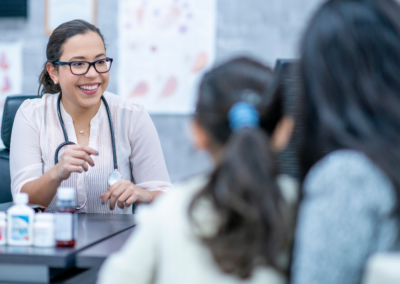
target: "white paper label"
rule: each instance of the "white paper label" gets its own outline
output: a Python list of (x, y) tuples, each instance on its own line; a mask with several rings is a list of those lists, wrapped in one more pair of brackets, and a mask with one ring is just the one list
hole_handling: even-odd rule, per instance
[(1, 226), (0, 224), (0, 244), (2, 244), (6, 243), (6, 226)]
[(26, 215), (11, 215), (11, 236), (12, 240), (19, 241), (28, 241), (30, 240), (29, 229), (30, 218)]
[(35, 229), (34, 227), (34, 244), (35, 246), (50, 247), (55, 245), (54, 234), (53, 228), (40, 228), (36, 227)]
[(56, 240), (61, 241), (69, 241), (73, 240), (75, 235), (74, 232), (75, 225), (74, 218), (75, 220), (74, 215), (73, 213), (69, 213), (57, 212), (56, 215), (56, 224), (55, 228), (56, 232)]

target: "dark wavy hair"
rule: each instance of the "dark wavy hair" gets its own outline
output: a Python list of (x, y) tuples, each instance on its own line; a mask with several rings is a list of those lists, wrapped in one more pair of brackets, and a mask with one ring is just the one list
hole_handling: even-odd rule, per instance
[(400, 52), (400, 5), (394, 0), (333, 0), (325, 2), (313, 18), (303, 37), (301, 49), (300, 76), (301, 77), (304, 141), (301, 151), (303, 173), (303, 177), (313, 165), (325, 155), (337, 149), (352, 149), (362, 152), (384, 171), (393, 183), (397, 197), (397, 214), (400, 214), (399, 202), (400, 198)]
[[(286, 247), (289, 236), (287, 222), (284, 215), (286, 205), (276, 181), (275, 155), (270, 151), (269, 136), (283, 115), (281, 98), (273, 96), (275, 86), (272, 71), (267, 67), (251, 59), (242, 57), (232, 60), (213, 69), (203, 77), (199, 90), (199, 95), (196, 108), (195, 119), (206, 131), (212, 140), (212, 144), (223, 148), (223, 153), (219, 162), (211, 176), (209, 183), (196, 195), (190, 206), (189, 213), (194, 226), (196, 221), (192, 214), (195, 207), (201, 200), (206, 199), (211, 201), (220, 221), (217, 233), (213, 236), (200, 236), (205, 245), (210, 249), (215, 260), (222, 271), (243, 278), (249, 278), (254, 268), (259, 265), (269, 265), (279, 270), (278, 259), (280, 254)], [(228, 112), (235, 103), (245, 100), (248, 93), (256, 94), (256, 108), (260, 115), (260, 128), (244, 128), (238, 131), (232, 132), (229, 126)]]
[[(46, 67), (47, 63), (53, 63), (59, 61), (61, 56), (63, 52), (63, 47), (65, 42), (70, 38), (76, 35), (81, 34), (85, 34), (91, 31), (97, 33), (101, 38), (104, 44), (104, 38), (99, 29), (95, 26), (83, 20), (73, 20), (64, 23), (58, 26), (52, 33), (47, 44), (46, 55), (47, 60), (44, 65), (41, 73), (39, 76), (39, 81), (38, 96), (40, 97), (47, 93), (54, 94), (61, 92), (61, 88), (59, 84), (54, 84), (54, 83), (49, 74)], [(58, 65), (54, 65), (58, 69)]]

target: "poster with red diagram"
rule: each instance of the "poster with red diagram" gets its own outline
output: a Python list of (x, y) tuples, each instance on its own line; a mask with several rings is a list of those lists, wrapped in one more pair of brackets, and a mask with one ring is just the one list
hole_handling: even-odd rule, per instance
[[(22, 94), (22, 78), (23, 74), (22, 69), (22, 43), (18, 42), (14, 43), (0, 42), (0, 126), (3, 114), (4, 104), (5, 100), (8, 95), (18, 94)], [(0, 148), (2, 148), (3, 144), (0, 139)]]
[(189, 114), (193, 112), (197, 93), (197, 87), (202, 75), (213, 65), (215, 58), (216, 20), (216, 0), (120, 0), (119, 5), (119, 28), (118, 91), (119, 95), (131, 98), (139, 102), (143, 103), (148, 112), (155, 114)]

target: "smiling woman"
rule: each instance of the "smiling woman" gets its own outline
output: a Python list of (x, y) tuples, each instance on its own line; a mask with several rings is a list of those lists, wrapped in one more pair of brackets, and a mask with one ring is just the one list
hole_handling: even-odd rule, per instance
[(142, 105), (122, 98), (106, 91), (113, 59), (106, 56), (106, 50), (103, 36), (95, 26), (81, 20), (74, 20), (60, 25), (50, 37), (46, 52), (47, 60), (39, 79), (39, 98), (25, 101), (17, 112), (12, 133), (10, 158), (11, 186), (13, 195), (22, 192), (28, 193), (30, 202), (46, 206), (50, 212), (55, 210), (56, 189), (61, 186), (76, 188), (77, 209), (83, 213), (131, 213), (131, 204), (149, 203), (162, 192), (172, 187), (169, 178), (157, 133), (151, 119)]

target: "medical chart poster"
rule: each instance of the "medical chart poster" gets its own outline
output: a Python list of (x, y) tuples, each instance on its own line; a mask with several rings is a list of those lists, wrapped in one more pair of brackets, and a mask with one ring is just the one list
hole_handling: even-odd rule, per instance
[(119, 55), (118, 64), (119, 68), (118, 91), (121, 96), (127, 97), (143, 103), (148, 112), (162, 114), (188, 114), (193, 112), (197, 93), (197, 87), (202, 75), (213, 65), (215, 58), (216, 24), (216, 0), (119, 0)]
[(49, 35), (61, 24), (72, 20), (79, 19), (84, 20), (95, 25), (97, 21), (97, 0), (45, 0), (45, 17), (44, 19), (45, 33)]
[[(22, 68), (22, 44), (18, 42), (16, 43), (0, 43), (0, 124), (2, 118), (5, 100), (7, 96), (15, 94), (22, 94), (22, 79), (23, 75)], [(3, 147), (3, 144), (0, 140), (0, 147)]]

